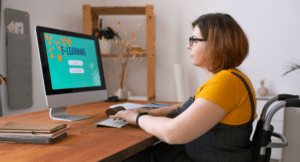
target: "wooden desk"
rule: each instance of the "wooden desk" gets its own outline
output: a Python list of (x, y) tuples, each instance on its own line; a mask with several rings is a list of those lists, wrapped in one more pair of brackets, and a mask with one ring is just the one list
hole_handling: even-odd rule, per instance
[[(14, 121), (17, 122), (44, 123), (65, 123), (71, 127), (67, 137), (51, 145), (18, 144), (6, 143), (0, 143), (0, 162), (10, 162), (41, 161), (45, 162), (62, 161), (70, 161), (74, 162), (79, 161), (84, 161), (88, 162), (93, 161), (115, 161), (113, 162), (121, 161), (129, 157), (150, 146), (159, 140), (152, 135), (147, 133), (141, 129), (132, 125), (128, 125), (120, 129), (118, 128), (94, 127), (94, 123), (103, 119), (107, 118), (105, 111), (111, 105), (117, 103), (107, 102), (97, 102), (95, 103), (90, 103), (77, 106), (68, 107), (67, 110), (70, 114), (87, 115), (92, 116), (92, 118), (79, 121), (70, 122), (66, 121), (52, 120), (49, 116), (49, 110), (35, 112), (15, 115), (10, 116), (0, 117), (0, 125), (4, 125), (5, 123)], [(148, 103), (146, 102), (138, 102), (141, 103)]]

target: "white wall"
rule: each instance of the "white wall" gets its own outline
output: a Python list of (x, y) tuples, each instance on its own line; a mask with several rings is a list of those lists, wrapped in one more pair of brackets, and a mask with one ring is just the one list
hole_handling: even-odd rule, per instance
[[(245, 31), (249, 39), (250, 45), (250, 49), (249, 56), (239, 68), (249, 76), (253, 83), (256, 90), (259, 88), (259, 80), (265, 79), (265, 84), (270, 90), (271, 94), (288, 93), (299, 94), (300, 88), (298, 83), (300, 71), (296, 71), (284, 77), (281, 76), (287, 69), (289, 62), (299, 63), (300, 59), (298, 55), (300, 52), (299, 40), (300, 36), (300, 31), (297, 29), (300, 25), (300, 21), (299, 17), (300, 13), (300, 1), (292, 0), (280, 0), (274, 1), (268, 0), (260, 1), (262, 0), (243, 1), (229, 0), (225, 1), (219, 0), (163, 0), (165, 1), (157, 0), (116, 0), (112, 1), (108, 0), (97, 1), (93, 0), (66, 0), (62, 1), (58, 0), (47, 1), (35, 0), (2, 0), (0, 52), (0, 73), (6, 74), (6, 62), (4, 40), (4, 8), (12, 8), (27, 11), (30, 15), (32, 42), (34, 98), (34, 105), (30, 108), (23, 111), (11, 111), (6, 107), (7, 103), (3, 100), (4, 108), (4, 115), (8, 115), (46, 109), (45, 100), (43, 96), (42, 83), (39, 66), (39, 61), (34, 32), (34, 25), (41, 25), (68, 30), (76, 32), (82, 32), (82, 4), (90, 4), (93, 6), (133, 6), (149, 4), (154, 4), (156, 35), (157, 44), (156, 49), (156, 99), (159, 101), (176, 101), (176, 97), (175, 84), (173, 78), (173, 64), (182, 63), (183, 69), (185, 96), (187, 98), (195, 93), (195, 92), (207, 79), (204, 72), (200, 69), (191, 65), (189, 55), (189, 51), (185, 48), (188, 43), (188, 38), (192, 33), (191, 22), (201, 15), (210, 12), (222, 12), (231, 14)], [(288, 109), (285, 114), (285, 119), (284, 132), (289, 142), (289, 146), (283, 150), (283, 161), (299, 161), (300, 157), (299, 151), (300, 141), (298, 138), (300, 135), (300, 130), (296, 123), (300, 123), (300, 110)], [(145, 90), (139, 91), (138, 89), (146, 89), (145, 85), (142, 84), (135, 90), (134, 86), (130, 86), (130, 90), (135, 91), (139, 95), (145, 95)], [(2, 85), (2, 94), (5, 98), (4, 88)], [(143, 77), (142, 71), (136, 77)]]

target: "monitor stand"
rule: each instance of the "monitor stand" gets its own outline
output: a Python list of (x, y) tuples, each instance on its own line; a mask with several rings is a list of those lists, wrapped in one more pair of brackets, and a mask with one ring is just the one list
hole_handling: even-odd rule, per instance
[(72, 121), (76, 121), (85, 119), (90, 118), (92, 117), (90, 116), (74, 115), (72, 115), (68, 114), (66, 110), (66, 106), (62, 106), (64, 107), (51, 108), (49, 114), (52, 120), (53, 119), (57, 120)]

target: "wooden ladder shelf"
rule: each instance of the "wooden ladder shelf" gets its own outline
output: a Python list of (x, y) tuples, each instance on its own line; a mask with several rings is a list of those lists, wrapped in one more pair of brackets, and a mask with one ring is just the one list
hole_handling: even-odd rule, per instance
[[(147, 46), (146, 53), (139, 56), (140, 57), (147, 57), (147, 97), (149, 101), (155, 100), (155, 31), (154, 18), (153, 5), (149, 5), (136, 7), (91, 7), (91, 5), (83, 5), (83, 33), (85, 34), (92, 35), (92, 31), (98, 28), (98, 16), (101, 15), (145, 15), (146, 19), (146, 28)], [(121, 54), (105, 54), (101, 57), (117, 57)]]

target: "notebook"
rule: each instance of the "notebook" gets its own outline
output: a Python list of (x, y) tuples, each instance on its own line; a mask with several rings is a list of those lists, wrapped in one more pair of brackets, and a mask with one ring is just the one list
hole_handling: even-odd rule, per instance
[(70, 128), (70, 126), (66, 126), (68, 127), (63, 128), (52, 133), (42, 133), (44, 132), (40, 133), (36, 132), (35, 133), (27, 132), (20, 132), (12, 130), (9, 131), (11, 132), (6, 132), (4, 133), (0, 131), (0, 136), (16, 136), (33, 137), (54, 137), (67, 132)]
[(123, 107), (127, 110), (131, 109), (140, 108), (144, 106), (143, 104), (139, 104), (127, 102), (127, 103), (118, 104), (110, 106), (110, 108), (114, 108), (119, 106)]
[(0, 127), (0, 132), (4, 132), (3, 133), (7, 132), (24, 133), (28, 132), (33, 133), (50, 133), (54, 132), (58, 130), (66, 127), (66, 124), (61, 124), (37, 123), (26, 123), (10, 122)]
[(170, 106), (173, 104), (156, 103), (150, 102), (147, 104), (139, 104), (127, 102), (127, 103), (118, 104), (110, 106), (110, 108), (114, 108), (120, 106), (124, 107), (126, 110), (138, 108), (160, 108)]
[(58, 136), (50, 137), (37, 137), (19, 136), (10, 136), (0, 135), (0, 142), (11, 143), (31, 144), (36, 144), (49, 145), (62, 139), (68, 136), (66, 132), (64, 133), (56, 135)]

